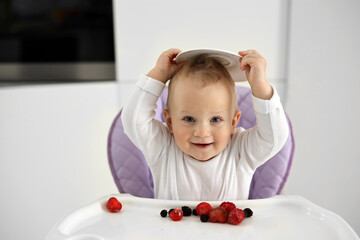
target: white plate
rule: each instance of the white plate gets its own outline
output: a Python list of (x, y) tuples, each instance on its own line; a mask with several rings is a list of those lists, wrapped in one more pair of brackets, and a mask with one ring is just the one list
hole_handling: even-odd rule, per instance
[[(68, 240), (141, 239), (152, 239), (156, 240), (167, 239), (204, 239), (208, 240), (223, 239), (241, 239), (252, 240), (256, 239), (279, 240), (297, 239), (301, 240), (308, 239), (324, 240), (339, 239), (355, 240), (359, 238), (351, 227), (339, 216), (308, 201), (303, 198), (294, 196), (279, 196), (267, 199), (255, 200), (234, 201), (238, 208), (251, 208), (255, 214), (250, 218), (245, 218), (241, 224), (237, 225), (214, 223), (202, 223), (197, 216), (183, 217), (182, 221), (174, 222), (169, 217), (163, 218), (159, 215), (161, 210), (179, 207), (186, 205), (194, 209), (199, 202), (189, 201), (180, 201), (160, 200), (140, 198), (125, 194), (106, 196), (105, 197), (68, 215), (56, 224), (47, 236), (47, 240), (55, 240), (64, 239)], [(109, 213), (106, 208), (106, 201), (112, 196), (117, 197), (124, 207), (117, 213)], [(208, 202), (214, 207), (218, 206), (222, 202)]]
[(216, 58), (220, 63), (222, 63), (229, 72), (235, 82), (247, 81), (246, 77), (245, 72), (240, 69), (241, 64), (240, 64), (239, 60), (241, 56), (235, 53), (229, 52), (229, 51), (214, 49), (194, 49), (190, 50), (184, 51), (177, 55), (176, 59), (175, 57), (176, 62), (181, 63), (179, 62), (187, 61), (196, 56), (203, 54)]

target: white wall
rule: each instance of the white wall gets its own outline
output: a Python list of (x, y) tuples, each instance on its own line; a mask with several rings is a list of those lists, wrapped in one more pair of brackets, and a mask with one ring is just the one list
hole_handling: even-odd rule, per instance
[(360, 113), (360, 92), (360, 2), (356, 0), (319, 0), (315, 1), (307, 0), (298, 1), (292, 1), (291, 14), (290, 56), (289, 64), (287, 108), (293, 123), (295, 133), (296, 145), (295, 159), (285, 193), (301, 195), (313, 202), (342, 216), (356, 231), (360, 236), (360, 216), (359, 212), (360, 192), (359, 184), (360, 180), (360, 150), (359, 143), (360, 127), (359, 123)]
[(0, 88), (0, 218), (0, 239), (14, 240), (21, 239), (44, 239), (49, 230), (60, 218), (74, 210), (91, 202), (103, 196), (117, 191), (108, 166), (106, 151), (107, 137), (111, 122), (118, 110), (117, 106), (117, 89), (116, 82), (110, 83), (97, 83), (63, 84)]

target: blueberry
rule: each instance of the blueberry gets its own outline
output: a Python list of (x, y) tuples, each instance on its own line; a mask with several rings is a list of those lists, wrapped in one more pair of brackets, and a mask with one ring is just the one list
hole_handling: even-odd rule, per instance
[(249, 208), (246, 208), (242, 211), (244, 211), (244, 214), (246, 218), (248, 218), (252, 216), (253, 215), (253, 211)]
[(205, 214), (202, 214), (200, 218), (201, 222), (208, 222), (209, 220), (209, 215)]
[(167, 215), (167, 209), (166, 211), (165, 209), (161, 211), (160, 214), (162, 217), (166, 217)]

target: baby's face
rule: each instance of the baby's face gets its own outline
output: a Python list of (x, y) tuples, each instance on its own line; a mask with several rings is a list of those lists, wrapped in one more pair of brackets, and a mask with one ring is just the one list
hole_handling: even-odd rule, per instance
[(169, 111), (164, 112), (167, 124), (171, 132), (174, 136), (176, 143), (183, 152), (200, 161), (205, 161), (210, 159), (217, 155), (225, 149), (235, 128), (240, 116), (240, 112), (234, 113), (234, 107), (232, 104), (231, 92), (227, 87), (219, 83), (212, 84), (205, 87), (201, 87), (196, 84), (191, 83), (191, 79), (177, 81), (171, 94), (171, 99), (169, 99)]

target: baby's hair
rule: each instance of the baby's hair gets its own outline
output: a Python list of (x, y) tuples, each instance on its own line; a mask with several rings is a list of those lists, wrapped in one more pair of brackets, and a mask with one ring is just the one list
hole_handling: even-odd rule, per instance
[(231, 76), (225, 67), (215, 58), (209, 56), (205, 54), (202, 54), (185, 63), (180, 70), (176, 72), (169, 84), (168, 98), (167, 101), (169, 104), (169, 99), (173, 86), (177, 81), (181, 81), (190, 78), (195, 83), (199, 84), (200, 87), (205, 87), (210, 84), (215, 84), (220, 82), (229, 88), (232, 93), (235, 104), (236, 109), (237, 105), (235, 89), (235, 84)]
[[(205, 85), (215, 83), (221, 80), (226, 80), (230, 85), (234, 85), (234, 82), (231, 76), (224, 66), (215, 58), (211, 57), (206, 54), (202, 54), (194, 58), (185, 64), (173, 77), (173, 80), (179, 76), (186, 78), (189, 77), (193, 77), (197, 80), (201, 80), (202, 86), (207, 86)], [(172, 80), (169, 84), (171, 85)]]

